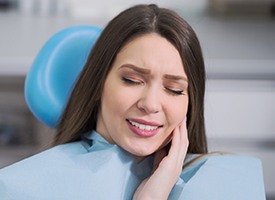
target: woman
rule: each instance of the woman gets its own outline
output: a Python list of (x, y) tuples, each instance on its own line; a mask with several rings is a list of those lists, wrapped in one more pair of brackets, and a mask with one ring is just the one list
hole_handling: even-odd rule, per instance
[[(251, 179), (249, 172), (242, 179), (242, 183), (251, 182), (246, 186), (240, 183), (231, 188), (232, 184), (228, 178), (221, 180), (208, 180), (209, 176), (214, 177), (213, 169), (204, 174), (209, 169), (208, 164), (215, 166), (218, 174), (225, 172), (235, 174), (244, 172), (243, 158), (236, 156), (196, 156), (196, 154), (207, 155), (207, 145), (205, 133), (204, 116), (205, 71), (203, 58), (199, 42), (192, 28), (181, 17), (171, 10), (159, 8), (155, 5), (138, 5), (125, 10), (112, 20), (106, 27), (91, 52), (84, 69), (79, 77), (57, 129), (57, 134), (54, 141), (54, 147), (33, 157), (5, 169), (0, 174), (0, 196), (13, 199), (169, 199), (250, 199), (256, 195), (258, 200), (264, 198), (259, 161), (247, 158), (252, 169), (257, 171)], [(223, 164), (227, 162), (242, 166), (239, 170), (224, 170)], [(234, 194), (240, 190), (249, 190), (257, 181), (257, 186), (252, 196), (245, 191), (241, 196)], [(221, 189), (219, 193), (214, 188), (221, 187), (220, 183), (226, 183), (226, 189)], [(27, 186), (21, 187), (18, 182), (26, 181)], [(198, 192), (192, 183), (197, 181), (201, 179), (197, 184)], [(14, 181), (14, 172), (19, 181)], [(204, 182), (209, 182), (211, 186), (206, 186)], [(27, 169), (31, 168), (31, 174)], [(32, 184), (27, 183), (31, 179)]]

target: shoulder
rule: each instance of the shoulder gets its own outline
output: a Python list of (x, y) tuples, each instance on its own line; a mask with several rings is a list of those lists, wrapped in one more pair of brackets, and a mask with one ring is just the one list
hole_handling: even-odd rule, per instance
[[(187, 195), (190, 192), (197, 197), (192, 199), (240, 199), (265, 199), (262, 167), (261, 162), (258, 158), (231, 154), (208, 154), (206, 155), (196, 155), (190, 156), (194, 159), (193, 163), (186, 167), (182, 172), (181, 177), (185, 183), (185, 191)], [(194, 189), (200, 191), (198, 194), (194, 194)]]
[(32, 156), (15, 163), (0, 170), (0, 179), (6, 176), (7, 177), (12, 174), (12, 175), (17, 174), (21, 176), (25, 173), (23, 172), (28, 172), (28, 175), (31, 170), (37, 171), (35, 170), (43, 171), (43, 169), (51, 168), (51, 166), (56, 165), (59, 163), (64, 163), (69, 162), (72, 156), (82, 154), (80, 153), (87, 152), (86, 148), (83, 146), (81, 142), (72, 142), (74, 143), (69, 143), (61, 145), (56, 146), (44, 151)]
[[(248, 174), (248, 171), (261, 170), (261, 168), (262, 168), (260, 159), (256, 158), (256, 157), (240, 155), (227, 153), (225, 154), (215, 153), (211, 153), (200, 157), (205, 164), (205, 167), (213, 168), (217, 170), (219, 169), (222, 170), (236, 171), (245, 170)], [(199, 158), (194, 164), (200, 163)]]
[[(52, 183), (59, 186), (64, 185), (64, 181), (68, 175), (73, 173), (75, 169), (75, 157), (83, 154), (87, 151), (85, 147), (80, 141), (71, 143), (60, 145), (49, 149), (30, 157), (6, 167), (0, 170), (0, 199), (18, 199), (19, 195), (21, 199), (38, 199), (40, 194), (45, 197), (51, 194), (51, 195), (58, 194), (58, 187), (52, 187)], [(34, 195), (38, 195), (37, 197)]]
[(200, 155), (189, 155), (187, 159), (187, 165), (186, 169), (192, 169), (203, 166), (203, 167), (207, 167), (207, 169), (213, 169), (211, 168), (218, 170), (218, 169), (223, 170), (231, 170), (229, 171), (237, 170), (237, 171), (246, 169), (246, 171), (261, 170), (262, 170), (262, 167), (261, 160), (255, 157), (226, 153), (208, 153), (210, 154)]

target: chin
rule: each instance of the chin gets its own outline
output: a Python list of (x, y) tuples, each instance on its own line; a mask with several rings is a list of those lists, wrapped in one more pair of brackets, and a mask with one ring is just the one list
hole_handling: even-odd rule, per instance
[(150, 155), (156, 151), (158, 150), (155, 149), (142, 148), (138, 149), (132, 149), (129, 151), (127, 151), (134, 155), (140, 157), (145, 157)]
[(125, 141), (123, 146), (122, 144), (121, 147), (130, 153), (135, 156), (141, 157), (145, 157), (150, 155), (154, 153), (160, 149), (160, 147), (164, 144), (159, 144), (158, 142), (154, 142), (135, 140), (128, 140), (126, 143)]

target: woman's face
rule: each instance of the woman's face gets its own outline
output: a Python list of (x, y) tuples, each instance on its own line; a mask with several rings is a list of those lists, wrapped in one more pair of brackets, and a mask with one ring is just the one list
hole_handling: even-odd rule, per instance
[(165, 145), (170, 141), (172, 131), (185, 119), (188, 106), (188, 82), (179, 53), (173, 45), (164, 38), (156, 34), (147, 34), (133, 40), (126, 44), (118, 54), (108, 75), (104, 87), (101, 102), (101, 106), (98, 118), (96, 130), (108, 141), (118, 145), (127, 151), (137, 156), (146, 156), (151, 154)]

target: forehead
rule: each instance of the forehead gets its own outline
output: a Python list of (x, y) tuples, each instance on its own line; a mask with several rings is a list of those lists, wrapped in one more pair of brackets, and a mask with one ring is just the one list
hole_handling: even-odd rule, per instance
[(123, 64), (123, 62), (128, 62), (135, 65), (142, 67), (162, 67), (163, 69), (167, 69), (171, 70), (173, 69), (179, 72), (183, 72), (183, 66), (182, 62), (181, 57), (177, 49), (165, 38), (155, 33), (149, 33), (151, 34), (146, 34), (133, 39), (124, 46), (117, 55), (114, 64)]

